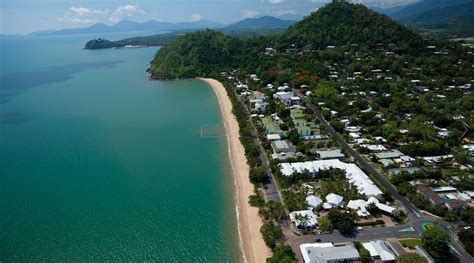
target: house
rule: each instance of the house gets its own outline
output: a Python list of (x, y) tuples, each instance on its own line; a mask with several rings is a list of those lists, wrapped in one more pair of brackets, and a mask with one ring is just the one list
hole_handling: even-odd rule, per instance
[(347, 244), (339, 246), (335, 246), (331, 243), (314, 243), (312, 244), (304, 244), (300, 245), (300, 250), (302, 254), (305, 263), (333, 263), (355, 261), (361, 259), (357, 249), (351, 244)]
[(390, 250), (387, 246), (384, 241), (380, 240), (374, 240), (376, 241), (365, 242), (367, 243), (362, 243), (363, 247), (368, 250), (371, 256), (372, 260), (378, 260), (378, 259), (383, 263), (388, 263), (395, 262), (396, 258), (395, 256)]
[(311, 227), (316, 227), (317, 223), (317, 217), (313, 212), (312, 210), (302, 210), (300, 211), (294, 211), (289, 214), (290, 219), (294, 225), (294, 226), (298, 228), (299, 227), (307, 228), (308, 227), (313, 228)]
[(309, 206), (308, 209), (311, 209), (319, 207), (323, 202), (322, 199), (317, 196), (313, 195), (308, 195), (306, 198), (306, 202), (307, 202)]
[(282, 152), (286, 153), (295, 152), (295, 148), (289, 141), (283, 140), (276, 140), (271, 142), (272, 150), (273, 148), (274, 153), (282, 153)]
[(326, 198), (327, 203), (328, 203), (334, 207), (338, 208), (339, 207), (343, 207), (343, 197), (333, 193), (331, 193), (327, 195)]
[(295, 97), (293, 92), (280, 91), (274, 94), (273, 93), (273, 98), (280, 101), (287, 106), (292, 106), (292, 98)]
[(348, 203), (347, 207), (349, 208), (357, 211), (357, 215), (360, 217), (366, 217), (370, 216), (370, 214), (367, 210), (367, 202), (363, 200), (359, 199), (357, 200), (350, 200)]
[(279, 126), (272, 118), (268, 117), (264, 117), (263, 119), (262, 117), (262, 123), (265, 129), (266, 134), (275, 134), (282, 135), (283, 133)]
[(389, 159), (382, 159), (378, 161), (382, 164), (384, 168), (388, 167), (393, 166), (396, 164), (393, 160)]
[(252, 110), (259, 112), (264, 112), (266, 108), (267, 104), (264, 100), (260, 99), (253, 99), (249, 100), (249, 105)]
[(301, 105), (302, 100), (300, 100), (302, 99), (296, 96), (294, 96), (290, 98), (290, 106)]
[(311, 136), (312, 134), (312, 129), (308, 126), (297, 126), (297, 128), (296, 128), (299, 135), (303, 137)]
[[(393, 168), (388, 170), (388, 171), (389, 176), (391, 176), (402, 173), (407, 172), (405, 173), (413, 174), (419, 171), (421, 171), (421, 169), (417, 167), (404, 167), (400, 168)], [(392, 161), (389, 159), (385, 159), (383, 160), (388, 160)], [(392, 162), (394, 163), (393, 160)]]
[(271, 141), (280, 140), (281, 140), (281, 138), (280, 134), (268, 134), (267, 136), (267, 140)]
[(395, 216), (399, 215), (399, 210), (398, 210), (395, 208), (382, 203), (380, 203), (380, 201), (374, 197), (370, 197), (367, 202), (367, 206), (368, 205), (372, 203), (381, 211), (386, 214), (391, 216)]
[(421, 157), (421, 158), (425, 163), (427, 165), (437, 165), (442, 164), (455, 158), (453, 154), (449, 154), (447, 155), (435, 156)]
[(317, 151), (316, 150), (317, 157), (318, 155), (320, 159), (339, 159), (341, 160), (345, 158), (345, 156), (341, 151), (340, 149), (333, 149), (335, 150)]
[(468, 208), (468, 204), (465, 202), (461, 200), (457, 199), (450, 199), (446, 201), (446, 206), (450, 211), (455, 210), (459, 210), (466, 209), (467, 206)]
[(373, 152), (378, 152), (387, 151), (386, 147), (380, 144), (374, 144), (376, 145), (368, 144), (363, 144), (361, 145), (360, 146), (360, 147), (365, 148), (370, 151)]
[(391, 151), (386, 151), (382, 152), (374, 153), (375, 158), (377, 158), (377, 160), (384, 159), (391, 159), (399, 157), (404, 155), (403, 153), (397, 150), (393, 150)]
[(432, 203), (436, 205), (444, 205), (444, 200), (435, 192), (428, 186), (426, 185), (418, 185), (417, 187), (418, 191), (425, 195), (430, 201)]

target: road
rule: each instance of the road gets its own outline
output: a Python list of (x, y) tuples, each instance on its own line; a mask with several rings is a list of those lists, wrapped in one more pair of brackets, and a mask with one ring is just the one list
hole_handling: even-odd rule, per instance
[[(408, 212), (410, 220), (408, 225), (413, 227), (415, 234), (421, 235), (422, 231), (420, 221), (429, 221), (429, 219), (424, 217), (420, 211), (405, 197), (399, 193), (395, 187), (382, 175), (373, 168), (360, 154), (355, 151), (329, 123), (320, 112), (318, 108), (314, 105), (298, 90), (294, 89), (295, 94), (305, 102), (307, 107), (312, 110), (319, 121), (330, 135), (352, 156), (354, 160), (374, 178), (387, 190), (392, 194), (393, 198), (401, 203)], [(400, 233), (398, 227), (392, 227), (388, 228), (385, 228), (385, 231), (371, 232), (376, 230), (365, 231), (358, 233), (351, 240), (351, 237), (345, 237), (337, 233), (334, 233), (328, 236), (326, 240), (340, 240), (353, 241), (355, 238), (363, 240), (370, 237), (379, 238), (386, 238), (397, 237)], [(464, 249), (457, 239), (455, 238), (457, 233), (450, 228), (450, 223), (444, 221), (440, 221), (439, 225), (441, 229), (450, 235), (451, 239), (450, 245), (453, 252), (459, 259), (461, 263), (469, 263), (474, 262), (474, 260)], [(296, 243), (295, 244), (299, 242), (298, 239), (295, 239)]]
[[(262, 189), (264, 196), (265, 201), (274, 201), (279, 203), (283, 203), (282, 202), (281, 196), (277, 187), (275, 181), (274, 177), (271, 171), (270, 164), (265, 150), (258, 136), (257, 130), (251, 117), (249, 120), (251, 124), (251, 130), (250, 135), (253, 139), (254, 144), (258, 146), (259, 150), (259, 156), (269, 178), (269, 182), (266, 184), (262, 184)], [(238, 101), (245, 110), (250, 114), (248, 108), (234, 89), (232, 89)]]

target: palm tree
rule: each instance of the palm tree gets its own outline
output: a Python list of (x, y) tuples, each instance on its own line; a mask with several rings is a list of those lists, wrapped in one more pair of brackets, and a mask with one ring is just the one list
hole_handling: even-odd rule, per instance
[(307, 214), (303, 216), (302, 215), (301, 221), (302, 219), (301, 224), (304, 226), (302, 227), (307, 227), (310, 222), (310, 218)]

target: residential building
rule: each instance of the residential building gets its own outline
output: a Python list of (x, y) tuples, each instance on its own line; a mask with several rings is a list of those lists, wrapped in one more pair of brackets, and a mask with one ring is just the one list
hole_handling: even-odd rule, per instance
[(368, 250), (373, 260), (379, 260), (383, 263), (388, 263), (395, 262), (396, 258), (395, 256), (390, 250), (387, 246), (384, 241), (380, 240), (374, 240), (376, 241), (365, 242), (367, 243), (362, 243), (363, 247)]
[(306, 198), (306, 202), (307, 202), (309, 206), (308, 209), (311, 209), (319, 207), (323, 202), (322, 199), (317, 196), (313, 195), (308, 195)]
[(346, 163), (336, 159), (332, 159), (328, 160), (321, 160), (304, 162), (288, 163), (279, 163), (280, 170), (284, 176), (291, 176), (296, 173), (308, 172), (315, 177), (320, 170), (327, 170), (332, 168), (344, 170), (346, 174), (345, 175), (348, 181), (356, 186), (360, 194), (364, 194), (368, 197), (372, 196), (379, 197), (383, 194), (382, 192), (362, 170), (356, 165), (352, 163)]
[(335, 150), (317, 151), (316, 150), (317, 157), (318, 155), (320, 159), (339, 159), (341, 160), (345, 158), (345, 156), (341, 151), (340, 149), (333, 149)]
[(299, 211), (294, 211), (289, 214), (290, 219), (291, 221), (294, 225), (294, 227), (299, 228), (303, 227), (304, 228), (308, 228), (316, 227), (317, 223), (317, 217), (313, 212), (312, 210), (303, 210)]
[(435, 192), (427, 185), (418, 185), (417, 187), (419, 192), (420, 192), (426, 196), (430, 201), (432, 203), (436, 205), (442, 205), (444, 204), (444, 200)]
[(334, 263), (355, 261), (361, 259), (357, 249), (351, 244), (348, 244), (340, 246), (335, 246), (331, 243), (316, 243), (312, 244), (303, 244), (299, 247), (302, 254), (305, 263)]

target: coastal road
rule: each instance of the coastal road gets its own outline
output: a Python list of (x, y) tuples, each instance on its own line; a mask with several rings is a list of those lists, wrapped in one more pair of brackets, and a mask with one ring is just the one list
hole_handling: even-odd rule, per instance
[[(265, 150), (258, 136), (257, 130), (251, 117), (248, 118), (251, 124), (251, 130), (250, 134), (253, 139), (254, 144), (258, 146), (259, 150), (259, 156), (266, 170), (267, 175), (269, 178), (269, 182), (266, 184), (262, 184), (262, 189), (264, 196), (265, 201), (273, 201), (278, 203), (282, 203), (281, 196), (277, 187), (275, 181), (274, 177), (271, 171), (270, 164)], [(250, 113), (247, 107), (235, 90), (236, 89), (232, 89), (238, 101), (241, 105), (247, 112), (250, 117)]]
[[(424, 218), (422, 214), (407, 198), (400, 194), (396, 188), (382, 175), (378, 172), (359, 154), (355, 151), (329, 123), (320, 112), (318, 108), (314, 105), (298, 90), (294, 89), (295, 94), (305, 102), (307, 107), (313, 111), (315, 115), (326, 130), (354, 159), (360, 165), (371, 175), (387, 190), (391, 193), (395, 200), (396, 200), (403, 204), (407, 211), (410, 219), (410, 225), (414, 228), (415, 232), (421, 234), (421, 225), (417, 223), (428, 219), (429, 218)], [(449, 228), (450, 223), (444, 221), (440, 221), (439, 225), (441, 229), (450, 235), (451, 239), (450, 246), (454, 255), (458, 257), (461, 263), (474, 262), (474, 260), (464, 249), (456, 237), (456, 232), (453, 232), (452, 228)], [(390, 231), (386, 233), (381, 231), (379, 234), (373, 234), (374, 237), (380, 234), (380, 238), (389, 238), (397, 232)], [(357, 235), (357, 239), (363, 238), (363, 236), (369, 236), (372, 234), (361, 234), (362, 236)], [(336, 235), (329, 238), (342, 239)]]

